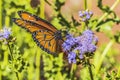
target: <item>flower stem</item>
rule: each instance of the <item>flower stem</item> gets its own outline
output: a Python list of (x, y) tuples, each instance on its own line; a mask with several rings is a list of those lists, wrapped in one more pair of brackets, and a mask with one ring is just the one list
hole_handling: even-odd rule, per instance
[(19, 80), (18, 72), (14, 72), (16, 73), (17, 80)]
[(87, 0), (84, 0), (84, 8), (86, 11), (87, 7)]
[(111, 48), (114, 43), (114, 40), (111, 40), (107, 45), (100, 57), (98, 64), (96, 65), (95, 76), (97, 75), (99, 71), (104, 59), (106, 56), (108, 52)]
[[(95, 28), (96, 26), (95, 30), (101, 27), (99, 25), (97, 28), (97, 26), (103, 19), (109, 15), (109, 13), (105, 12), (107, 13), (102, 14), (104, 15), (100, 17), (97, 22), (94, 26)], [(116, 0), (115, 2), (110, 9), (112, 11), (117, 5), (120, 1), (120, 0)]]
[[(7, 44), (10, 52), (11, 60), (13, 60), (14, 59), (12, 54), (12, 50), (9, 44), (9, 41)], [(18, 80), (19, 80), (18, 72), (15, 72), (17, 79)]]
[(89, 72), (91, 80), (94, 80), (92, 72), (91, 65), (89, 59), (87, 59), (87, 61)]
[(3, 12), (2, 14), (2, 9), (3, 5), (2, 7), (3, 2), (4, 1), (0, 0), (0, 30), (2, 27), (2, 22), (3, 22), (2, 18)]
[(10, 47), (9, 42), (7, 44), (10, 52), (11, 60), (13, 60), (12, 51)]

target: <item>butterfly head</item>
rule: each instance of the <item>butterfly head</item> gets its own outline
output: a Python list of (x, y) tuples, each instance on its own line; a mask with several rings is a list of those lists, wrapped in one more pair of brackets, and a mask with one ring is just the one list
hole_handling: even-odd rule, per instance
[(68, 30), (66, 29), (62, 29), (60, 30), (59, 30), (61, 34), (62, 39), (66, 39), (65, 38), (68, 33)]

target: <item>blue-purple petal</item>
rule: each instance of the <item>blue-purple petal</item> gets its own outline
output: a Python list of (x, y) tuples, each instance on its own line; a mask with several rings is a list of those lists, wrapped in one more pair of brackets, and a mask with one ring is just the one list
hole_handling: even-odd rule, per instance
[[(96, 41), (97, 43), (98, 39), (99, 38), (95, 37), (94, 33), (90, 30), (86, 30), (82, 33), (83, 34), (75, 38), (72, 36), (67, 39), (63, 44), (63, 47), (64, 51), (69, 51), (68, 58), (69, 63), (76, 63), (76, 59), (75, 61), (76, 57), (76, 54), (78, 55), (80, 59), (83, 59), (84, 58), (84, 54), (87, 53), (93, 53), (96, 49), (97, 48), (95, 44)], [(72, 47), (72, 52), (71, 50)], [(75, 53), (76, 51), (77, 53)]]

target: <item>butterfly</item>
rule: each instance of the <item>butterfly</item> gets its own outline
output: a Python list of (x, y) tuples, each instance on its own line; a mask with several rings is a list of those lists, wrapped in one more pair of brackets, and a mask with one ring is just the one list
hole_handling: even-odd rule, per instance
[(64, 41), (62, 37), (62, 35), (61, 30), (57, 30), (57, 28), (56, 28), (51, 24), (47, 21), (37, 16), (27, 12), (23, 11), (18, 11), (18, 16), (19, 14), (20, 18), (12, 18), (13, 22), (22, 28), (26, 29), (26, 30), (32, 34), (33, 39), (39, 47), (43, 50), (48, 53), (55, 54), (59, 53), (63, 51), (62, 46), (62, 45)]

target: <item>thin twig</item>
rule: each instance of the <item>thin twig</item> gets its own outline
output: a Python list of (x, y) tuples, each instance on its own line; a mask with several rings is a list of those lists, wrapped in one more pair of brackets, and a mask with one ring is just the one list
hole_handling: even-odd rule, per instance
[(11, 58), (13, 61), (12, 51), (10, 47), (9, 42), (7, 43), (10, 53)]
[(18, 72), (14, 72), (16, 73), (17, 80), (19, 80)]
[[(10, 52), (11, 60), (13, 60), (14, 59), (12, 54), (12, 50), (9, 44), (9, 41), (7, 44)], [(18, 72), (15, 72), (17, 79), (18, 80), (19, 80)]]
[(92, 72), (91, 65), (89, 61), (89, 59), (87, 59), (87, 61), (89, 72), (91, 80), (94, 80)]

